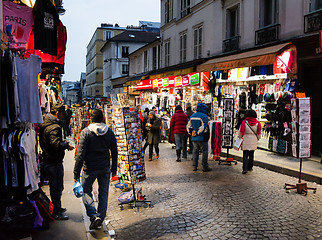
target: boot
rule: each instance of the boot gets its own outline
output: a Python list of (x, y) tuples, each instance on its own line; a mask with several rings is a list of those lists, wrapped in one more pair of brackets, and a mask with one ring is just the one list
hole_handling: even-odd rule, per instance
[(177, 160), (175, 161), (180, 162), (181, 162), (181, 150), (176, 150), (177, 154)]

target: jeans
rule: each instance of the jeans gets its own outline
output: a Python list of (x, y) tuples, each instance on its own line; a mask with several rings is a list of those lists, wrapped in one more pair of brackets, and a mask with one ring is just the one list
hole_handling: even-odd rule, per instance
[(63, 164), (61, 163), (45, 163), (44, 166), (44, 170), (48, 178), (49, 182), (51, 200), (54, 206), (54, 215), (55, 215), (61, 211), (61, 200), (62, 192), (64, 188), (63, 179), (64, 175), (64, 171)]
[[(106, 216), (107, 207), (108, 203), (108, 197), (110, 177), (110, 173), (109, 170), (97, 170), (99, 171), (84, 172), (83, 174), (82, 181), (82, 185), (84, 190), (84, 194), (82, 198), (84, 204), (86, 209), (86, 212), (88, 216), (91, 220), (95, 217), (97, 216), (101, 218), (103, 220)], [(92, 188), (93, 184), (96, 179), (97, 179), (99, 188), (98, 189), (98, 201), (99, 201), (97, 210), (96, 210), (92, 194)]]
[(156, 144), (150, 144), (149, 147), (149, 158), (152, 159), (153, 151), (153, 146), (155, 148), (156, 154), (158, 157), (159, 155), (159, 144), (158, 143)]
[(144, 146), (143, 147), (143, 148), (144, 153), (146, 149), (149, 145), (146, 139)]
[(253, 151), (245, 150), (243, 152), (243, 171), (247, 171), (252, 170), (254, 161), (254, 149)]
[(209, 167), (208, 162), (208, 142), (193, 141), (193, 166), (197, 168), (198, 167), (199, 153), (200, 148), (202, 151), (202, 163), (203, 169), (207, 169)]
[(181, 149), (183, 150), (182, 154), (183, 158), (187, 158), (187, 139), (186, 134), (174, 134), (175, 142), (176, 146), (176, 150), (181, 150)]

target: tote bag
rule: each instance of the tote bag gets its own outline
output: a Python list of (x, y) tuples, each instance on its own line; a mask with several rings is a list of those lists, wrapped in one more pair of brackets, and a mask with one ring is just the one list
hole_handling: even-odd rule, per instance
[(239, 150), (241, 147), (243, 142), (243, 138), (237, 138), (234, 143), (233, 147), (235, 150)]

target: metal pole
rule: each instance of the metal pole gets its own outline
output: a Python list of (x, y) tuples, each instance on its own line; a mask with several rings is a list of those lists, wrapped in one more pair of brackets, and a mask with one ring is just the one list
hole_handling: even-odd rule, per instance
[(301, 179), (302, 165), (302, 158), (300, 158), (300, 165), (299, 178), (299, 183), (301, 183)]

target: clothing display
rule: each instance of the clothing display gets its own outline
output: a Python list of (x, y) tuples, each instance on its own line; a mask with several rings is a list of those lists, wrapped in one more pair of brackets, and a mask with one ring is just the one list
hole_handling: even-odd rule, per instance
[(22, 121), (26, 121), (34, 123), (43, 123), (42, 116), (40, 105), (38, 86), (38, 75), (41, 71), (41, 58), (35, 55), (31, 55), (28, 59), (23, 60), (18, 57), (15, 57), (15, 61), (17, 74), (17, 82), (19, 95), (20, 111), (19, 119)]
[(30, 33), (34, 24), (33, 9), (27, 6), (19, 5), (9, 1), (3, 1), (3, 31), (8, 35), (9, 39), (9, 47), (13, 49), (25, 49), (29, 40)]
[(35, 4), (33, 9), (35, 17), (34, 32), (35, 37), (34, 44), (34, 48), (40, 50), (44, 53), (47, 53), (51, 55), (57, 56), (57, 27), (59, 23), (59, 17), (55, 7), (49, 0), (37, 0)]

